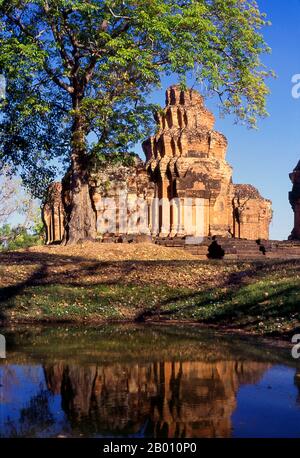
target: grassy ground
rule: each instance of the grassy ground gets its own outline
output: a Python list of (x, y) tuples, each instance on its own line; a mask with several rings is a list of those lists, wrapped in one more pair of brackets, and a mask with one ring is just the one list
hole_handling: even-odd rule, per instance
[(0, 254), (0, 319), (4, 322), (33, 321), (37, 322), (48, 321), (98, 322), (103, 321), (149, 320), (192, 321), (234, 330), (259, 334), (273, 334), (286, 335), (300, 327), (300, 281), (300, 261), (273, 261), (240, 263), (201, 261), (180, 249), (166, 248), (148, 244), (126, 245), (88, 243), (74, 247), (40, 247)]

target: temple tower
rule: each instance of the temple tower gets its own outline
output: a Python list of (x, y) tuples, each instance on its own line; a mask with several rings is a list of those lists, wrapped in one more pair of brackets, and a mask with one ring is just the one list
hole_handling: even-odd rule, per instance
[(159, 214), (157, 232), (152, 235), (167, 236), (187, 236), (228, 235), (228, 230), (232, 225), (232, 200), (234, 190), (232, 184), (232, 170), (225, 158), (227, 147), (227, 140), (222, 134), (213, 130), (215, 121), (214, 116), (204, 105), (204, 98), (195, 90), (181, 90), (179, 86), (171, 86), (166, 93), (166, 108), (156, 115), (157, 126), (157, 134), (143, 143), (143, 147), (147, 162), (146, 166), (151, 180), (155, 183), (155, 196), (162, 201)]
[(289, 200), (291, 205), (294, 212), (294, 227), (291, 234), (290, 239), (295, 240), (300, 240), (300, 160), (293, 171), (289, 176), (293, 184), (292, 190), (289, 194)]

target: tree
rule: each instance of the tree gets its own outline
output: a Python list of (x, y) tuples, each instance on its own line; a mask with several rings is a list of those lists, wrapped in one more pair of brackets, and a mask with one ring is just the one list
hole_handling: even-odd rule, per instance
[(33, 200), (23, 187), (21, 179), (12, 174), (12, 170), (7, 166), (0, 171), (0, 225), (6, 224), (10, 217), (17, 213), (24, 216), (24, 221), (23, 223), (24, 227), (30, 228), (32, 224), (36, 224), (38, 219), (41, 219), (40, 215), (41, 211), (36, 201)]
[[(265, 101), (268, 91), (265, 80), (270, 73), (261, 64), (260, 56), (269, 50), (260, 32), (267, 22), (254, 0), (10, 0), (0, 0), (0, 67), (7, 77), (7, 96), (0, 120), (0, 160), (22, 167), (22, 178), (35, 194), (41, 196), (54, 176), (58, 158), (69, 170), (67, 187), (70, 191), (70, 201), (67, 210), (67, 236), (69, 243), (95, 236), (95, 216), (89, 192), (88, 177), (90, 164), (98, 157), (114, 152), (125, 153), (152, 127), (150, 120), (153, 107), (147, 101), (149, 92), (160, 84), (161, 74), (175, 72), (184, 86), (186, 74), (192, 71), (198, 81), (205, 82), (208, 93), (218, 92), (225, 112), (233, 112), (242, 120), (253, 126), (257, 115), (266, 115)], [(89, 143), (91, 133), (96, 140)]]
[[(22, 181), (17, 177), (13, 175), (11, 169), (6, 166), (0, 171), (0, 250), (4, 247), (9, 249), (13, 249), (30, 246), (41, 243), (44, 236), (44, 231), (42, 226), (41, 211), (37, 201), (32, 199), (22, 185)], [(7, 223), (14, 214), (24, 217), (22, 223), (14, 227)]]
[(27, 248), (33, 246), (41, 245), (44, 240), (44, 231), (40, 224), (34, 226), (30, 229), (24, 225), (20, 225), (13, 227), (8, 224), (6, 224), (0, 227), (0, 251), (7, 250), (16, 250), (22, 248)]
[(6, 224), (10, 217), (17, 213), (25, 218), (24, 219), (23, 223), (24, 228), (30, 229), (35, 226), (38, 225), (41, 220), (41, 211), (37, 201), (32, 199), (30, 195), (26, 191), (22, 184), (22, 180), (12, 174), (12, 170), (7, 165), (0, 171), (0, 225)]
[(13, 215), (19, 208), (19, 203), (16, 197), (17, 191), (19, 187), (19, 182), (15, 179), (9, 176), (9, 172), (8, 168), (4, 168), (0, 174), (0, 224), (6, 223), (9, 217)]

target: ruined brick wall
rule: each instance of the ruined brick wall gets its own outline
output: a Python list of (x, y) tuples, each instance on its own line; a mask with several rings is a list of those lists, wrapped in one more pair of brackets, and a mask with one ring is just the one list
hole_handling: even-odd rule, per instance
[(233, 205), (235, 216), (234, 220), (233, 235), (238, 238), (257, 240), (257, 239), (268, 240), (269, 238), (269, 228), (272, 217), (272, 205), (271, 201), (263, 198), (255, 187), (248, 185), (236, 184), (238, 185), (234, 185), (234, 194)]
[(65, 214), (64, 210), (64, 206), (62, 200), (62, 187), (61, 183), (54, 183), (49, 187), (48, 194), (48, 199), (46, 203), (43, 208), (42, 212), (43, 220), (46, 231), (46, 243), (49, 244), (58, 243), (63, 239), (64, 231)]
[(117, 236), (126, 234), (135, 235), (141, 234), (150, 235), (148, 215), (148, 209), (153, 197), (153, 186), (150, 182), (142, 160), (137, 157), (131, 156), (132, 164), (128, 165), (118, 164), (110, 164), (100, 167), (95, 167), (93, 172), (91, 173), (89, 182), (91, 188), (93, 201), (97, 215), (97, 231), (99, 236), (107, 234)]

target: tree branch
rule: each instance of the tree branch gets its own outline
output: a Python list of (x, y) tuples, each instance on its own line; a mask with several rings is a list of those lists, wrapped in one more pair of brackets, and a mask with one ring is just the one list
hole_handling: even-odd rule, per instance
[[(21, 29), (22, 32), (36, 44), (41, 51), (44, 51), (42, 46), (38, 39), (31, 33), (30, 33), (28, 29), (22, 22), (20, 17), (15, 18), (7, 12), (7, 16), (9, 20), (10, 20)], [(71, 94), (74, 92), (74, 88), (63, 81), (60, 77), (56, 75), (52, 69), (45, 62), (44, 67), (44, 68), (49, 77), (60, 87), (66, 91)]]
[(69, 56), (63, 44), (63, 38), (61, 33), (56, 26), (53, 20), (50, 20), (51, 28), (53, 34), (54, 40), (58, 43), (59, 47), (59, 51), (62, 59), (68, 69), (70, 70), (74, 64), (74, 63), (73, 59)]
[(125, 19), (132, 19), (132, 18), (128, 16), (124, 16), (115, 14), (111, 8), (109, 6), (108, 8), (110, 12), (114, 18)]
[(52, 69), (45, 64), (44, 68), (49, 77), (60, 87), (66, 91), (70, 94), (73, 94), (74, 92), (74, 88), (66, 83), (62, 80), (54, 73)]

